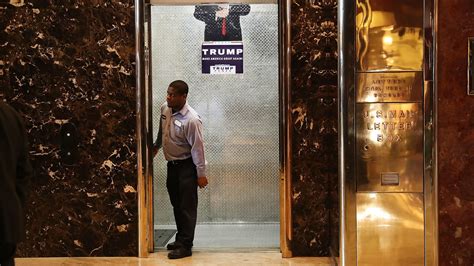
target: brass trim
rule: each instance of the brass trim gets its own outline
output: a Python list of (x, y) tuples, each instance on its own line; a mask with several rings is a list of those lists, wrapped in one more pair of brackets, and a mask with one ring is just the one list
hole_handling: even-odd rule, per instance
[(433, 135), (433, 189), (434, 193), (432, 199), (434, 205), (433, 210), (433, 229), (435, 233), (433, 235), (432, 243), (434, 255), (433, 256), (433, 265), (435, 266), (439, 265), (439, 230), (438, 215), (439, 211), (438, 206), (438, 148), (438, 91), (437, 87), (438, 85), (438, 63), (437, 65), (438, 51), (437, 47), (438, 39), (438, 11), (439, 9), (438, 0), (433, 0), (434, 4), (433, 9), (434, 9), (433, 28), (433, 63), (434, 67), (433, 98), (434, 102), (433, 107), (433, 128), (434, 126)]
[(438, 265), (438, 216), (437, 159), (437, 65), (436, 61), (437, 57), (437, 30), (438, 22), (437, 18), (438, 6), (438, 0), (425, 0), (425, 20), (424, 24), (425, 40), (425, 74), (425, 93), (424, 97), (425, 109), (425, 157), (424, 190), (425, 212), (425, 265)]
[(474, 37), (468, 37), (467, 44), (467, 57), (468, 59), (466, 72), (467, 74), (467, 85), (466, 87), (467, 91), (467, 95), (471, 96), (474, 95), (474, 88), (473, 79), (474, 71), (472, 70), (474, 67), (474, 47), (470, 47), (474, 45)]
[(148, 240), (147, 231), (148, 216), (146, 200), (146, 175), (147, 173), (145, 167), (147, 165), (146, 158), (146, 139), (143, 138), (143, 132), (146, 132), (146, 112), (145, 81), (144, 42), (144, 9), (142, 0), (135, 0), (135, 35), (136, 63), (136, 95), (137, 99), (136, 120), (137, 124), (136, 128), (137, 146), (137, 170), (138, 178), (137, 183), (138, 205), (138, 257), (148, 257)]
[(338, 9), (338, 55), (339, 53), (338, 68), (339, 75), (338, 82), (338, 142), (339, 150), (338, 154), (339, 162), (338, 168), (339, 178), (340, 221), (339, 250), (339, 261), (340, 265), (355, 265), (356, 261), (356, 217), (355, 194), (356, 190), (355, 177), (355, 130), (354, 126), (355, 112), (355, 48), (355, 1), (349, 0), (344, 0), (339, 2)]
[(280, 128), (280, 209), (280, 248), (282, 253), (282, 257), (287, 258), (292, 257), (291, 243), (292, 237), (292, 204), (291, 189), (292, 185), (291, 176), (291, 131), (292, 127), (291, 114), (291, 4), (291, 0), (280, 1), (279, 10), (279, 20), (280, 34), (279, 33), (280, 44), (280, 118), (281, 123)]
[(433, 215), (432, 217), (434, 234), (432, 239), (433, 255), (432, 265), (436, 266), (439, 265), (439, 230), (438, 215), (439, 211), (438, 206), (438, 148), (438, 91), (437, 87), (438, 85), (438, 63), (437, 65), (438, 51), (437, 47), (438, 39), (438, 12), (439, 8), (438, 4), (438, 0), (433, 0), (434, 4), (433, 9), (434, 9), (433, 28), (433, 63), (434, 67), (433, 72), (434, 72), (433, 85), (433, 101), (434, 99), (433, 108), (433, 159), (433, 191), (434, 191), (432, 199), (433, 204)]
[(146, 116), (145, 120), (146, 134), (146, 163), (145, 167), (146, 187), (147, 192), (146, 196), (147, 212), (147, 220), (148, 226), (147, 230), (148, 244), (148, 253), (154, 253), (154, 232), (153, 197), (154, 199), (153, 190), (153, 156), (152, 152), (153, 148), (153, 138), (152, 101), (153, 103), (152, 92), (151, 59), (152, 57), (151, 40), (151, 5), (146, 2), (144, 9), (145, 41), (146, 43), (144, 56), (145, 66), (145, 101)]

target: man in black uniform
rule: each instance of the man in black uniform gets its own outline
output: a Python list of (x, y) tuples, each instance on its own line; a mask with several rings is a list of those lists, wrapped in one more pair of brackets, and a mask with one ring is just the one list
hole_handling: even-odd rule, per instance
[(25, 239), (25, 205), (27, 194), (27, 188), (32, 174), (32, 170), (28, 158), (28, 147), (25, 127), (19, 114), (10, 106), (0, 100), (0, 205), (0, 266), (10, 266), (14, 265), (14, 257), (17, 243)]
[(197, 187), (203, 188), (207, 186), (208, 182), (206, 175), (206, 165), (204, 153), (204, 148), (201, 119), (197, 112), (187, 104), (188, 85), (184, 81), (176, 80), (171, 83), (167, 91), (166, 103), (162, 105), (161, 112), (160, 127), (156, 141), (154, 145), (154, 156), (162, 146), (164, 156), (167, 161), (167, 188), (173, 209), (177, 230), (176, 241), (167, 245), (168, 250), (173, 250), (167, 255), (171, 259), (177, 259), (193, 255), (190, 249), (192, 249), (197, 217), (197, 206), (198, 202)]

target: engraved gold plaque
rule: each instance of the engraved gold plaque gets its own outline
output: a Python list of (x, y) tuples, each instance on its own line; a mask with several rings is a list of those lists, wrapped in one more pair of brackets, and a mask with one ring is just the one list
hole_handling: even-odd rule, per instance
[(423, 62), (423, 1), (404, 0), (394, 1), (388, 4), (386, 0), (356, 0), (356, 71), (360, 72), (373, 71), (404, 70), (421, 71)]
[[(356, 106), (356, 128), (357, 132), (356, 161), (357, 191), (399, 192), (423, 192), (423, 111), (421, 103), (364, 103)], [(386, 177), (388, 172), (393, 176), (398, 175), (399, 180), (398, 185), (385, 185), (381, 182)]]
[(358, 103), (369, 102), (422, 102), (422, 96), (423, 87), (422, 77), (422, 72), (385, 72), (383, 73), (357, 73), (357, 93), (356, 98)]

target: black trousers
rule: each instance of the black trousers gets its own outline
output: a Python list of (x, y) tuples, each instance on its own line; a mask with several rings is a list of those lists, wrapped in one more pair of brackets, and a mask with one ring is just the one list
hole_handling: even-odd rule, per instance
[(0, 243), (0, 266), (13, 266), (15, 265), (14, 261), (14, 257), (16, 250), (16, 244), (12, 243)]
[(185, 248), (192, 249), (197, 217), (198, 194), (197, 196), (197, 174), (196, 167), (191, 158), (180, 161), (170, 161), (167, 165), (167, 188), (173, 209), (177, 229), (176, 242), (181, 243)]

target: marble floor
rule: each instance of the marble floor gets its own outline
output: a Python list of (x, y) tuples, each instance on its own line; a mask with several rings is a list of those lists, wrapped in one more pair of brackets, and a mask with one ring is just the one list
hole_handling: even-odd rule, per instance
[(22, 258), (16, 259), (16, 266), (74, 266), (104, 266), (108, 265), (121, 266), (140, 266), (173, 265), (198, 265), (202, 266), (213, 265), (220, 265), (224, 266), (229, 265), (263, 265), (261, 266), (270, 265), (305, 266), (307, 265), (322, 266), (328, 266), (333, 265), (331, 258), (300, 257), (296, 258), (282, 258), (279, 252), (238, 253), (236, 252), (213, 252), (197, 251), (193, 253), (193, 256), (177, 260), (171, 260), (167, 259), (167, 252), (162, 251), (151, 254), (148, 258), (123, 257), (81, 258)]

